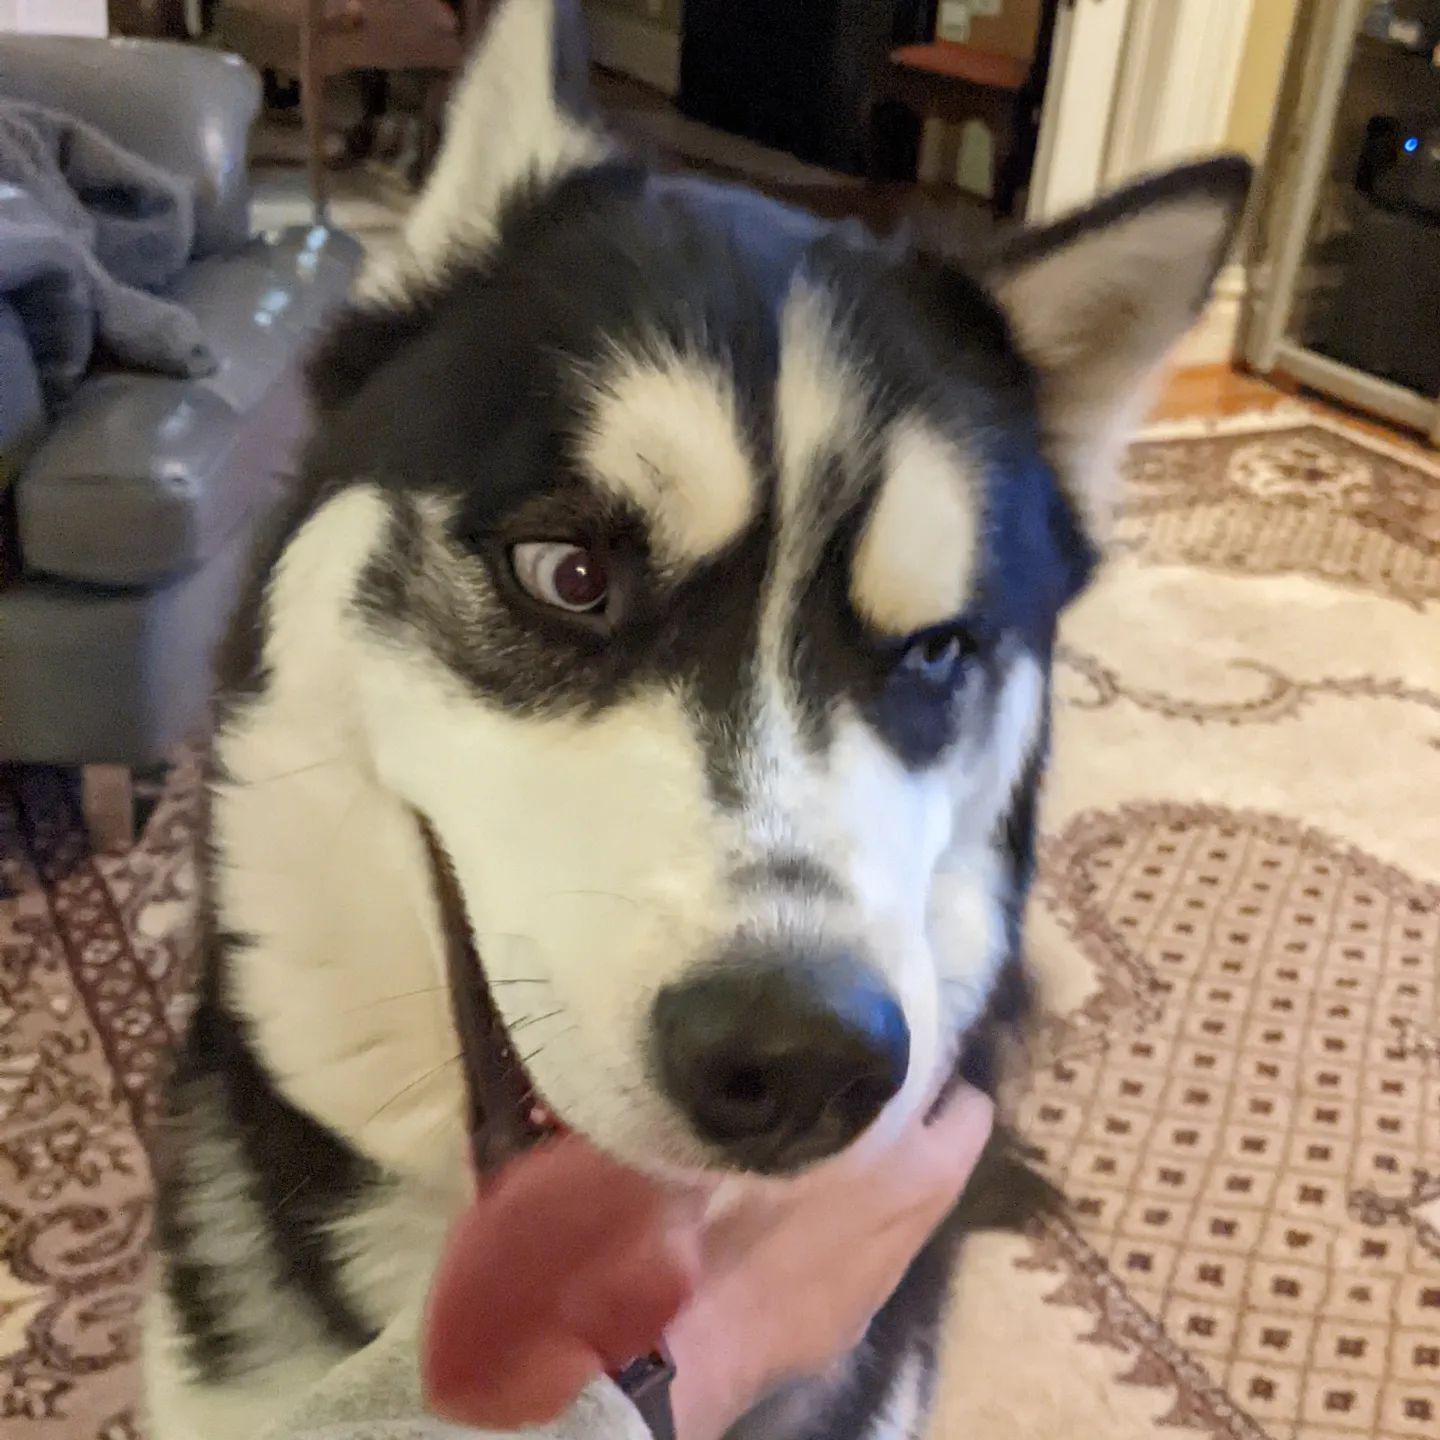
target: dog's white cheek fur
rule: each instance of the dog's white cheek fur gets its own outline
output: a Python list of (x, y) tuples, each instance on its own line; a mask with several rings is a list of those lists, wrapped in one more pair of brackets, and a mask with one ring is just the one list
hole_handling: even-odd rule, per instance
[(546, 1099), (570, 1123), (622, 1158), (698, 1162), (699, 1148), (646, 1078), (649, 1009), (658, 991), (719, 949), (734, 923), (721, 876), (736, 837), (708, 794), (704, 760), (679, 697), (660, 689), (590, 718), (517, 717), (475, 698), (426, 654), (405, 646), (369, 645), (360, 672), (366, 730), (383, 781), (429, 817), (455, 866), (495, 999), (520, 1052)]
[(941, 987), (943, 1026), (949, 1035), (963, 1034), (981, 1016), (1006, 953), (1004, 914), (1006, 866), (995, 831), (1008, 812), (1018, 783), (1043, 736), (1046, 679), (1040, 663), (1031, 655), (1022, 653), (1011, 661), (985, 742), (977, 747), (961, 747), (947, 768), (955, 822), (951, 837), (938, 862), (928, 901), (928, 928), (936, 955)]
[(342, 621), (359, 575), (385, 534), (389, 510), (371, 486), (355, 486), (320, 508), (289, 544), (270, 586), (265, 656), (271, 677), (262, 697), (229, 722), (215, 740), (221, 775), (214, 792), (218, 920), (248, 940), (235, 955), (232, 979), (239, 1009), (250, 1020), (260, 1055), (288, 1097), (399, 1173), (456, 1178), (464, 1175), (456, 1117), (461, 1095), (455, 1049), (431, 879), (419, 833), (402, 799), (378, 782), (364, 743), (354, 685), (357, 656)]
[(797, 805), (792, 813), (803, 818), (802, 846), (818, 856), (842, 879), (853, 896), (861, 955), (886, 979), (900, 1001), (911, 1032), (910, 1067), (905, 1085), (866, 1143), (882, 1143), (932, 1096), (945, 1055), (941, 1028), (936, 959), (926, 928), (927, 902), (935, 867), (949, 840), (953, 814), (944, 774), (909, 772), (868, 725), (854, 715), (837, 718), (835, 738), (807, 805)]

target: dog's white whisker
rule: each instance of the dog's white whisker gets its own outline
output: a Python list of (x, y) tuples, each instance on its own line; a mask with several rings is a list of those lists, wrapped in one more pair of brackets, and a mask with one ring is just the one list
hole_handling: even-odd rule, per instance
[(609, 891), (571, 889), (567, 890), (551, 892), (550, 899), (580, 898), (585, 899), (598, 899), (622, 903), (632, 907), (638, 907), (641, 903), (633, 897)]
[(235, 784), (254, 789), (277, 784), (315, 774), (316, 772), (333, 769), (346, 763), (348, 756), (336, 755), (279, 772), (257, 776), (247, 776), (239, 780), (223, 779), (221, 784)]
[(431, 1081), (439, 1074), (452, 1065), (463, 1064), (463, 1054), (456, 1053), (422, 1073), (393, 1095), (368, 1118), (366, 1125), (374, 1122), (383, 1114), (418, 1088)]
[(508, 1029), (512, 1037), (526, 1029), (558, 1017), (566, 1013), (563, 1007), (535, 1016), (527, 1016), (509, 1023)]
[(351, 1007), (337, 1013), (342, 1016), (355, 1015), (378, 1009), (387, 1005), (430, 997), (444, 992), (448, 988), (444, 985), (434, 985), (395, 994), (383, 996), (359, 1006)]

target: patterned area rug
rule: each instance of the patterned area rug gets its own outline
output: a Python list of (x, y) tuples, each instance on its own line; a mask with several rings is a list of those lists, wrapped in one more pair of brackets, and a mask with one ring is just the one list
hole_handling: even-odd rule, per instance
[[(1058, 674), (1057, 748), (1030, 939), (1048, 1005), (1017, 1116), (1072, 1203), (1068, 1216), (1025, 1238), (985, 1238), (970, 1249), (958, 1289), (938, 1433), (950, 1440), (1082, 1436), (1108, 1440), (1434, 1440), (1440, 1433), (1440, 717), (1440, 464), (1313, 415), (1295, 411), (1153, 433), (1135, 448), (1117, 559), (1068, 624)], [(0, 773), (0, 1427), (8, 1440), (133, 1440), (135, 1327), (148, 1217), (145, 1133), (159, 1051), (182, 1015), (193, 871), (194, 771), (180, 768), (130, 858), (98, 863), (84, 851), (72, 792), (51, 772)]]
[(1130, 1440), (1185, 1431), (1218, 1440), (1433, 1440), (1440, 1432), (1440, 709), (1440, 465), (1323, 418), (1292, 411), (1219, 424), (1170, 427), (1134, 446), (1118, 556), (1067, 624), (1058, 671), (1056, 755), (1045, 803), (1042, 873), (1030, 919), (1030, 950), (1047, 986), (1047, 1021), (1035, 1042), (1038, 1071), (1017, 1105), (1021, 1126), (1071, 1203), (1068, 1217), (1029, 1240), (984, 1239), (970, 1253), (955, 1310), (943, 1435), (1001, 1440), (1060, 1435)]
[(152, 1120), (158, 1067), (182, 1017), (194, 892), (195, 770), (181, 766), (147, 824), (142, 843), (126, 859), (96, 861), (83, 840), (77, 797), (68, 778), (47, 770), (0, 770), (0, 1255), (0, 1434), (11, 1440), (134, 1440), (136, 1326), (149, 1234), (149, 1169), (142, 1140)]

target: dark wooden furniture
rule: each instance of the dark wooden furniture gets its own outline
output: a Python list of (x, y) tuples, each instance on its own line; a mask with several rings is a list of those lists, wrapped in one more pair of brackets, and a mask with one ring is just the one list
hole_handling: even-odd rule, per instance
[(461, 67), (472, 30), (480, 25), (489, 0), (307, 0), (222, 0), (215, 19), (220, 41), (262, 70), (295, 77), (299, 81), (310, 187), (318, 223), (326, 219), (328, 179), (325, 151), (324, 91), (327, 79), (356, 71), (374, 76), (399, 71), (427, 72), (431, 76), (426, 105), (427, 150), (434, 151), (448, 82)]
[(993, 205), (997, 215), (1012, 215), (1017, 197), (1029, 178), (1036, 154), (1041, 110), (1061, 0), (1043, 0), (1033, 54), (1028, 61), (973, 45), (943, 40), (904, 46), (892, 51), (875, 92), (875, 105), (896, 102), (923, 121), (932, 118), (951, 123), (978, 120), (989, 128), (997, 141)]
[(705, 124), (787, 152), (812, 165), (860, 176), (869, 164), (869, 109), (875, 78), (892, 48), (933, 35), (935, 0), (684, 0), (678, 104), (683, 114)]
[(186, 32), (184, 0), (108, 0), (107, 8), (110, 31), (113, 35), (126, 37), (184, 39)]

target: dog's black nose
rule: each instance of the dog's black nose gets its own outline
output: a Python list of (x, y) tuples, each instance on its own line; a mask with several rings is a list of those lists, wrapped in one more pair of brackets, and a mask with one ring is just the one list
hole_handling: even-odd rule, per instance
[(662, 1087), (699, 1133), (743, 1167), (781, 1173), (840, 1151), (867, 1127), (902, 1086), (908, 1069), (910, 1035), (900, 1004), (876, 974), (844, 955), (806, 961), (729, 960), (660, 993), (654, 1008), (655, 1059)]

